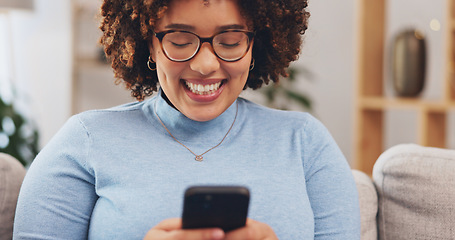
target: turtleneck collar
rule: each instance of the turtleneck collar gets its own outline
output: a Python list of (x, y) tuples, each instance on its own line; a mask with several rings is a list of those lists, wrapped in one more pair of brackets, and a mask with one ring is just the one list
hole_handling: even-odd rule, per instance
[(219, 116), (209, 121), (201, 122), (190, 119), (184, 115), (172, 106), (167, 103), (163, 97), (161, 89), (157, 95), (146, 104), (148, 111), (159, 126), (157, 128), (163, 128), (163, 131), (166, 131), (156, 117), (155, 113), (157, 114), (163, 123), (176, 139), (182, 142), (191, 142), (198, 141), (200, 144), (207, 141), (207, 145), (213, 143), (214, 139), (222, 139), (233, 123), (237, 109), (237, 100), (224, 112)]

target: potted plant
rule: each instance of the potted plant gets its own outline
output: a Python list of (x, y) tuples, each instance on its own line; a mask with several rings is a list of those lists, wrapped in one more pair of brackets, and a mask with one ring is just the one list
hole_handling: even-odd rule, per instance
[(0, 151), (8, 154), (19, 160), (24, 166), (28, 166), (39, 152), (38, 141), (38, 132), (32, 123), (15, 109), (12, 103), (6, 103), (0, 96)]
[(288, 106), (290, 102), (294, 102), (298, 104), (303, 110), (310, 111), (312, 110), (312, 103), (311, 99), (307, 95), (296, 90), (296, 83), (297, 85), (296, 76), (302, 73), (308, 79), (312, 79), (312, 74), (307, 69), (303, 68), (289, 67), (288, 72), (289, 76), (284, 80), (286, 81), (281, 81), (277, 84), (273, 84), (263, 87), (260, 91), (264, 96), (266, 100), (266, 104), (270, 107), (285, 110), (289, 110)]

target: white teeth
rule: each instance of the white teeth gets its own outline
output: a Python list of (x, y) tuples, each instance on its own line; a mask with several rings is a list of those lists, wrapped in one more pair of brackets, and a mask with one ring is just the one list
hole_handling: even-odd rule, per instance
[(192, 92), (196, 94), (203, 95), (209, 94), (213, 92), (214, 91), (218, 90), (222, 82), (221, 81), (217, 83), (204, 85), (200, 84), (196, 84), (185, 81), (185, 83), (187, 86), (191, 91)]

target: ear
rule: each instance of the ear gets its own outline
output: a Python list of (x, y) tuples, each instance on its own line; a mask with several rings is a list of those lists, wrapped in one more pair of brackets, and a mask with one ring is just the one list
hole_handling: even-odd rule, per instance
[(153, 41), (149, 41), (148, 43), (148, 47), (150, 54), (151, 57), (154, 62), (156, 62), (156, 58), (155, 53), (153, 46)]

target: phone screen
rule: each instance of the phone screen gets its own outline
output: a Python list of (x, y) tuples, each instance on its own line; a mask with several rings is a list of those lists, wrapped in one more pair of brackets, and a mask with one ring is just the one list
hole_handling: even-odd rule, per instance
[(226, 232), (241, 227), (245, 226), (246, 220), (248, 213), (249, 197), (250, 199), (249, 191), (247, 188), (240, 186), (197, 186), (188, 188), (185, 193), (184, 204), (182, 218), (182, 226), (184, 229), (205, 228), (217, 227), (221, 228)]

